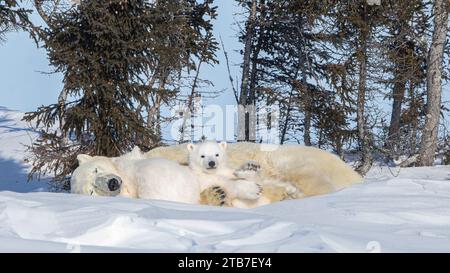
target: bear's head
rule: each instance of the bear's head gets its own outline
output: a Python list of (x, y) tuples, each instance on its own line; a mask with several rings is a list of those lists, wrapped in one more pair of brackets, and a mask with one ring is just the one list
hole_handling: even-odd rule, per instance
[(189, 156), (189, 166), (194, 170), (203, 172), (208, 173), (214, 173), (221, 168), (226, 166), (226, 152), (227, 142), (222, 142), (218, 143), (214, 141), (205, 141), (198, 144), (193, 144), (191, 143), (187, 145)]
[(118, 173), (112, 158), (97, 156), (92, 156), (81, 154), (77, 156), (79, 166), (73, 173), (71, 179), (71, 191), (72, 193), (102, 196), (114, 196), (119, 195), (121, 191), (122, 179)]
[(92, 156), (84, 154), (77, 155), (78, 165), (71, 177), (71, 193), (101, 196), (116, 196), (118, 195), (129, 196), (130, 192), (126, 184), (127, 180), (123, 172), (123, 168), (127, 168), (127, 164), (132, 164), (132, 160), (139, 160), (144, 158), (143, 154), (137, 146), (132, 151), (117, 158), (112, 158), (100, 156)]

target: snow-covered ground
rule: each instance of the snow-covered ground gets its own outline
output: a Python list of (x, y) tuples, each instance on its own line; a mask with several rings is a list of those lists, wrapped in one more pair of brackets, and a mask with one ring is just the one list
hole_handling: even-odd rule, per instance
[(0, 191), (13, 191), (20, 192), (41, 191), (45, 191), (47, 187), (46, 182), (42, 181), (34, 181), (27, 183), (28, 166), (23, 162), (27, 157), (25, 153), (26, 147), (23, 145), (30, 145), (37, 135), (30, 127), (27, 123), (21, 120), (23, 116), (23, 112), (13, 111), (0, 106)]
[(21, 114), (0, 108), (0, 251), (44, 252), (48, 251), (67, 252), (152, 252), (156, 251), (173, 252), (376, 252), (450, 252), (450, 167), (414, 168), (400, 170), (375, 167), (367, 176), (366, 183), (349, 188), (333, 194), (299, 200), (286, 201), (250, 210), (188, 205), (170, 202), (134, 200), (123, 198), (96, 197), (44, 192), (46, 183), (26, 182), (26, 166), (23, 162), (24, 150), (20, 143), (28, 144), (34, 133), (25, 129), (25, 124), (19, 121)]

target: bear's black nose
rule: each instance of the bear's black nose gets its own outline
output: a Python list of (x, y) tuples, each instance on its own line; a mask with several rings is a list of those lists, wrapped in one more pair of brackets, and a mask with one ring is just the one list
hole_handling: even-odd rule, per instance
[(208, 164), (211, 168), (215, 167), (215, 162), (214, 161), (210, 161)]
[(120, 187), (120, 183), (116, 178), (112, 178), (108, 180), (108, 189), (111, 191), (115, 191), (119, 189)]

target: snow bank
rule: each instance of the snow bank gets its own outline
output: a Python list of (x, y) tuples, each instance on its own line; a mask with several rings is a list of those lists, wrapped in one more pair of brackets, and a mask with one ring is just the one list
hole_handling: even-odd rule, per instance
[(449, 167), (405, 169), (395, 179), (385, 171), (374, 171), (366, 184), (358, 185), (329, 195), (298, 200), (285, 201), (251, 210), (189, 205), (169, 202), (134, 200), (124, 198), (83, 196), (57, 193), (26, 193), (0, 192), (0, 251), (42, 251), (93, 252), (100, 251), (151, 252), (155, 251), (174, 252), (376, 252), (419, 251), (450, 252), (450, 194)]
[(83, 196), (60, 193), (36, 192), (46, 190), (45, 183), (32, 182), (26, 183), (27, 167), (24, 163), (24, 144), (29, 144), (36, 135), (21, 119), (22, 113), (11, 111), (0, 107), (0, 252), (16, 251), (23, 252), (207, 252), (402, 252), (450, 252), (450, 166), (428, 168), (412, 168), (399, 170), (376, 167), (367, 175), (366, 183), (354, 186), (333, 194), (299, 200), (286, 201), (250, 210), (190, 205), (169, 202), (136, 200), (114, 197), (99, 197)]
[(47, 185), (45, 181), (38, 182), (38, 181), (27, 183), (27, 175), (29, 168), (24, 162), (26, 158), (25, 152), (26, 148), (25, 145), (30, 145), (36, 137), (37, 133), (31, 129), (27, 123), (21, 120), (23, 116), (23, 112), (13, 111), (0, 106), (0, 191), (7, 190), (21, 192), (40, 191), (44, 191), (47, 189)]

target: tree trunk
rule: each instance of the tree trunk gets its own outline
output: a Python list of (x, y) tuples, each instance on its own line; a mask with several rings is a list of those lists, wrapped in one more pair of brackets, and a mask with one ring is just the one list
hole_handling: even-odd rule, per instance
[(284, 144), (285, 140), (286, 140), (287, 130), (289, 125), (290, 117), (292, 109), (291, 104), (292, 104), (293, 94), (295, 87), (293, 86), (292, 85), (287, 104), (287, 109), (285, 115), (286, 115), (285, 118), (283, 125), (281, 129), (280, 142), (281, 145)]
[(367, 33), (363, 32), (361, 35), (361, 46), (359, 54), (360, 55), (359, 78), (358, 90), (357, 99), (357, 121), (358, 137), (360, 148), (362, 155), (361, 162), (357, 169), (361, 174), (367, 173), (372, 165), (373, 158), (372, 157), (372, 153), (370, 145), (370, 138), (366, 123), (365, 114), (366, 91), (367, 63)]
[[(248, 103), (254, 103), (256, 99), (256, 89), (257, 73), (257, 69), (258, 59), (261, 49), (263, 41), (263, 26), (265, 14), (265, 0), (260, 0), (260, 5), (259, 3), (260, 9), (259, 32), (257, 42), (253, 50), (251, 61), (251, 67), (249, 89), (248, 99)], [(254, 12), (256, 17), (256, 5)], [(255, 29), (256, 25), (253, 25), (253, 29)], [(256, 20), (256, 18), (253, 19)]]
[[(179, 143), (183, 143), (186, 142), (185, 137), (186, 131), (187, 133), (187, 127), (186, 129), (188, 119), (192, 119), (193, 109), (194, 98), (196, 95), (196, 89), (198, 84), (199, 76), (200, 71), (203, 60), (201, 59), (196, 69), (196, 73), (192, 84), (191, 89), (190, 95), (188, 95), (187, 104), (186, 102), (186, 107), (183, 112), (182, 123), (180, 129), (180, 134)], [(189, 140), (194, 142), (194, 139)]]
[(302, 79), (302, 87), (306, 96), (304, 96), (304, 102), (303, 100), (304, 108), (304, 133), (303, 137), (305, 146), (311, 146), (311, 121), (312, 117), (311, 112), (311, 97), (310, 91), (306, 82), (306, 79)]
[(336, 148), (336, 153), (343, 161), (344, 159), (344, 155), (342, 139), (340, 136), (336, 136), (334, 140), (335, 150)]
[(248, 21), (246, 29), (245, 38), (245, 42), (243, 58), (242, 78), (238, 106), (238, 141), (248, 141), (250, 133), (250, 125), (249, 127), (250, 119), (249, 115), (247, 112), (247, 107), (250, 94), (249, 93), (249, 87), (250, 67), (252, 47), (252, 40), (254, 35), (257, 7), (257, 0), (252, 0), (252, 4)]
[[(304, 118), (304, 133), (303, 138), (305, 146), (311, 146), (311, 118), (312, 120), (311, 98), (312, 94), (310, 93), (310, 89), (308, 88), (307, 77), (307, 63), (306, 48), (298, 44), (298, 48), (302, 53), (300, 59), (302, 60), (301, 75), (302, 76), (301, 83), (301, 87), (303, 90), (304, 98), (303, 102), (304, 108), (303, 106)], [(298, 30), (299, 34), (300, 36), (300, 30)]]
[(62, 138), (62, 142), (63, 140), (64, 144), (68, 143), (68, 138), (66, 130), (64, 129), (65, 125), (66, 107), (67, 98), (68, 94), (66, 89), (63, 89), (59, 95), (58, 97), (59, 113), (59, 128), (61, 132)]
[[(259, 30), (260, 30), (256, 44), (253, 49), (251, 60), (251, 68), (250, 75), (249, 90), (247, 100), (247, 104), (250, 109), (247, 109), (248, 113), (248, 124), (246, 124), (247, 129), (246, 138), (247, 141), (254, 142), (256, 141), (256, 124), (257, 120), (256, 115), (257, 114), (256, 107), (256, 85), (258, 72), (257, 67), (258, 63), (258, 59), (261, 49), (263, 41), (263, 26), (265, 14), (265, 0), (260, 0), (259, 4), (260, 10)], [(255, 32), (256, 25), (252, 26)], [(252, 10), (254, 11), (256, 17), (256, 9)], [(256, 18), (253, 19), (256, 20)], [(252, 34), (255, 35), (255, 33)]]
[[(310, 134), (311, 128), (311, 113), (308, 109), (304, 114), (304, 136), (303, 134), (304, 140), (304, 145), (307, 146), (311, 146), (311, 138)], [(305, 101), (305, 103), (309, 103)]]
[(395, 39), (394, 44), (394, 48), (396, 57), (394, 61), (395, 68), (394, 73), (394, 84), (392, 92), (393, 101), (388, 136), (385, 146), (387, 149), (393, 151), (396, 156), (398, 150), (400, 138), (400, 125), (402, 104), (405, 96), (407, 77), (406, 79), (407, 70), (405, 62), (408, 55), (408, 40), (406, 37), (406, 33), (408, 33), (410, 26), (408, 25), (408, 21), (399, 19), (396, 23), (395, 29), (393, 31)]
[(410, 80), (409, 89), (409, 94), (411, 102), (410, 105), (410, 110), (411, 114), (408, 130), (409, 128), (409, 137), (410, 141), (409, 146), (409, 155), (413, 155), (417, 153), (416, 148), (417, 150), (417, 135), (419, 119), (419, 111), (417, 105), (415, 94), (415, 87), (414, 83)]
[(434, 29), (431, 46), (428, 53), (427, 62), (428, 66), (427, 75), (427, 101), (425, 125), (422, 135), (421, 146), (419, 153), (419, 157), (418, 166), (429, 166), (433, 165), (437, 147), (438, 131), (440, 116), (442, 80), (444, 46), (445, 46), (447, 32), (448, 18), (448, 5), (447, 0), (436, 0), (434, 3)]
[(169, 75), (169, 71), (163, 69), (163, 71), (159, 78), (158, 91), (155, 95), (153, 99), (153, 105), (147, 107), (147, 115), (148, 113), (147, 122), (147, 128), (151, 129), (154, 133), (156, 137), (156, 141), (161, 141), (161, 119), (160, 110), (162, 102), (162, 98), (160, 94), (165, 87), (167, 79)]
[(402, 104), (404, 99), (405, 90), (406, 82), (397, 78), (396, 82), (394, 83), (393, 94), (393, 100), (391, 116), (388, 139), (386, 144), (387, 147), (396, 151), (398, 147), (399, 140), (401, 113)]

